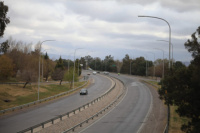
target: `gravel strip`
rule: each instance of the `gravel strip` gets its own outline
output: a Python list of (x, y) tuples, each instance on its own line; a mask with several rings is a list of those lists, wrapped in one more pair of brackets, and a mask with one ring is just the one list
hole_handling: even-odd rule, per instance
[[(56, 123), (56, 120), (53, 125), (51, 124), (50, 124), (46, 126), (45, 124), (45, 128), (41, 130), (41, 127), (39, 130), (39, 128), (34, 131), (41, 133), (55, 133), (62, 132), (78, 124), (87, 119), (98, 112), (99, 111), (107, 106), (113, 101), (117, 98), (117, 96), (121, 94), (123, 90), (123, 86), (122, 83), (115, 79), (113, 79), (116, 83), (116, 87), (107, 95), (101, 100), (97, 102), (91, 106), (74, 115), (69, 117), (70, 118), (66, 117), (65, 120), (63, 117), (63, 120)], [(50, 127), (47, 127), (48, 126)]]

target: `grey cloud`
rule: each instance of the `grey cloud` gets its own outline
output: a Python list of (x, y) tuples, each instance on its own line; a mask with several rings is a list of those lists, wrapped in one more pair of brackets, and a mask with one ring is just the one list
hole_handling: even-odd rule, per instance
[(117, 2), (125, 4), (139, 4), (144, 6), (147, 5), (154, 3), (160, 3), (163, 7), (171, 9), (182, 12), (188, 11), (199, 10), (200, 6), (200, 4), (199, 0), (116, 0)]

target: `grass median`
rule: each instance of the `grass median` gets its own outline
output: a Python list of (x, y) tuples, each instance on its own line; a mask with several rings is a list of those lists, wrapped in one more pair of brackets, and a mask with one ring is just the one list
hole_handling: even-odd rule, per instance
[[(32, 85), (27, 85), (27, 87), (23, 89), (23, 85), (0, 85), (0, 110), (1, 110), (17, 106), (38, 100), (38, 85), (34, 84)], [(62, 93), (70, 90), (70, 86), (69, 83), (64, 84), (60, 85), (57, 83), (55, 84), (41, 84), (40, 87), (40, 99), (42, 99)], [(75, 82), (74, 85), (75, 88), (84, 84), (86, 82)]]

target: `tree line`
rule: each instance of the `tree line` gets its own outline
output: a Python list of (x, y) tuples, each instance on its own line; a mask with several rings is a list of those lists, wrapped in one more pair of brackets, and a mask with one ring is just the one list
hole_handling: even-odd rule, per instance
[[(73, 68), (72, 70), (73, 62), (70, 60), (65, 60), (60, 57), (59, 59), (54, 61), (50, 59), (47, 53), (42, 53), (41, 50), (41, 44), (39, 41), (38, 43), (34, 45), (34, 50), (32, 50), (33, 44), (29, 43), (29, 44), (14, 40), (10, 37), (10, 38), (1, 44), (0, 51), (0, 81), (3, 82), (11, 81), (13, 80), (19, 82), (21, 81), (26, 83), (24, 87), (29, 83), (36, 82), (39, 80), (42, 81), (46, 81), (50, 78), (53, 80), (59, 80), (61, 85), (63, 80), (70, 81), (70, 83), (72, 82), (73, 72), (72, 74)], [(79, 76), (81, 72), (81, 68), (79, 69), (78, 68), (78, 64), (76, 60), (75, 77), (75, 82), (77, 79), (78, 73), (78, 69), (79, 71)], [(40, 73), (41, 79), (38, 79), (39, 75), (39, 61), (40, 63)]]
[[(25, 43), (21, 41), (16, 41), (11, 37), (0, 45), (0, 51), (1, 52), (0, 59), (0, 81), (6, 81), (10, 79), (14, 79), (18, 81), (23, 81), (27, 84), (33, 82), (37, 82), (39, 75), (39, 61), (40, 63), (40, 71), (41, 81), (46, 81), (50, 78), (53, 80), (59, 80), (61, 85), (63, 80), (69, 80), (71, 81), (67, 73), (72, 73), (70, 72), (75, 70), (73, 69), (74, 63), (71, 59), (64, 59), (63, 60), (61, 56), (58, 60), (53, 61), (53, 60), (49, 58), (48, 53), (43, 53), (41, 50), (41, 41), (34, 45), (31, 43)], [(154, 65), (156, 69), (155, 76), (162, 77), (163, 60), (158, 59), (154, 62), (147, 60), (143, 57), (139, 57), (132, 60), (127, 53), (122, 60), (114, 60), (114, 57), (110, 55), (106, 56), (103, 60), (98, 57), (94, 58), (89, 55), (75, 60), (75, 68), (76, 79), (81, 73), (82, 68), (86, 69), (90, 68), (97, 71), (104, 71), (120, 73), (135, 75), (146, 76), (153, 76)], [(168, 61), (169, 60), (165, 59), (165, 71), (167, 74), (168, 66)], [(34, 47), (34, 49), (31, 48)]]

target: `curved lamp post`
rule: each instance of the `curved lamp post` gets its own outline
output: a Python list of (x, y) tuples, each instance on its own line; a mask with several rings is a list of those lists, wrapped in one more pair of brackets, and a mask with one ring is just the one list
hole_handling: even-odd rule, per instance
[(147, 55), (145, 53), (146, 59), (145, 58), (146, 62), (146, 78), (148, 74), (147, 73)]
[(75, 58), (76, 50), (80, 49), (84, 49), (82, 48), (76, 48), (74, 52), (74, 64), (73, 77), (73, 90), (74, 88), (74, 79), (75, 67)]
[(166, 22), (167, 23), (169, 27), (169, 70), (171, 68), (170, 61), (171, 57), (170, 59), (170, 53), (171, 49), (170, 51), (171, 47), (171, 28), (169, 23), (168, 23), (169, 22), (165, 20), (165, 19), (153, 16), (146, 16), (140, 15), (137, 17), (146, 17), (150, 18), (159, 19)]
[(161, 50), (163, 53), (163, 72), (162, 77), (164, 80), (164, 50), (157, 48), (154, 49)]
[[(40, 56), (41, 56), (39, 51), (39, 71), (38, 84), (38, 100), (39, 102), (39, 97), (40, 83)], [(49, 41), (56, 41), (54, 40), (43, 40), (45, 41), (41, 42), (40, 47), (40, 51), (42, 47), (42, 45), (43, 43)]]
[[(173, 44), (171, 42), (172, 50), (172, 61), (171, 59), (172, 63), (172, 68), (173, 66)], [(159, 41), (168, 42), (170, 41), (162, 40), (156, 40)]]
[(153, 77), (155, 77), (155, 53), (152, 52), (148, 52), (154, 55), (154, 59), (153, 63), (154, 67), (154, 72)]

